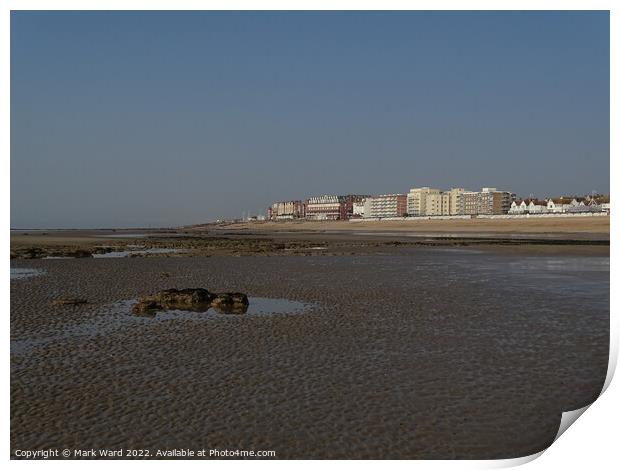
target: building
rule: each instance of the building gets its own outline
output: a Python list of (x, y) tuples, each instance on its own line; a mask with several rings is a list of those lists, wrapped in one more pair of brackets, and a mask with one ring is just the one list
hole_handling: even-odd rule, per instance
[(586, 197), (586, 204), (591, 212), (605, 212), (609, 213), (610, 209), (610, 200), (609, 196), (599, 195), (594, 195)]
[(412, 188), (407, 195), (407, 207), (406, 211), (409, 216), (418, 216), (427, 215), (427, 200), (430, 195), (438, 195), (442, 192), (440, 190), (428, 187), (423, 187), (419, 188)]
[(476, 215), (478, 212), (478, 205), (479, 193), (474, 191), (464, 191), (461, 195), (461, 214), (468, 215)]
[(444, 192), (438, 189), (426, 187), (420, 188), (412, 188), (407, 195), (407, 214), (410, 216), (440, 216), (457, 215), (462, 213), (462, 196), (466, 191), (462, 188), (454, 188)]
[(282, 220), (302, 218), (305, 217), (305, 204), (300, 200), (295, 201), (285, 201), (273, 203), (268, 209), (268, 218), (271, 220)]
[(529, 199), (516, 199), (511, 202), (510, 210), (509, 208), (508, 214), (538, 214), (547, 212), (547, 200)]
[(486, 215), (496, 215), (507, 214), (510, 208), (512, 200), (512, 194), (507, 191), (499, 191), (495, 188), (483, 188), (481, 192), (478, 193), (479, 197), (478, 202), (478, 210), (477, 214)]
[(386, 195), (380, 195), (366, 198), (364, 204), (364, 218), (370, 218), (404, 217), (407, 209), (407, 196), (403, 194), (388, 194)]
[(360, 218), (364, 217), (364, 204), (365, 198), (363, 201), (359, 202), (354, 202), (352, 205), (352, 213), (351, 218)]
[(449, 204), (448, 215), (457, 215), (462, 214), (462, 195), (466, 190), (463, 188), (453, 188), (448, 192), (449, 196)]
[(545, 200), (531, 199), (527, 202), (527, 212), (531, 214), (547, 213), (547, 201)]
[(424, 212), (420, 215), (432, 216), (436, 216), (449, 215), (450, 207), (450, 193), (439, 192), (441, 193), (433, 193), (427, 194), (426, 199), (425, 208)]
[(513, 194), (507, 191), (501, 191), (494, 188), (482, 188), (480, 192), (468, 191), (462, 192), (461, 196), (462, 214), (469, 215), (497, 215), (506, 214), (510, 211), (513, 200)]
[(354, 205), (358, 203), (358, 209), (361, 203), (363, 211), (363, 206), (364, 200), (371, 195), (355, 195), (349, 194), (351, 195), (339, 196), (341, 204), (341, 212), (340, 219), (345, 220), (350, 219), (348, 218), (361, 217), (358, 215), (356, 216), (354, 213)]
[(510, 204), (510, 208), (508, 211), (509, 214), (544, 214), (547, 210), (547, 201), (538, 199), (516, 199)]
[(578, 203), (576, 201), (573, 205), (574, 198), (570, 197), (563, 196), (558, 198), (550, 198), (547, 202), (547, 208), (548, 212), (555, 213), (562, 213), (567, 212)]
[(346, 202), (339, 196), (331, 195), (325, 195), (323, 196), (311, 197), (306, 201), (305, 210), (305, 217), (310, 220), (339, 220), (345, 211), (344, 207)]

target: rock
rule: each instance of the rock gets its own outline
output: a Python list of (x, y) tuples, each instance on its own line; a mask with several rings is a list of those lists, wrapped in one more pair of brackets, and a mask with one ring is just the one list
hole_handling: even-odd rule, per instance
[(19, 250), (16, 250), (17, 257), (25, 259), (37, 259), (42, 258), (46, 254), (43, 250), (39, 248), (31, 247), (32, 248), (27, 248)]
[(100, 246), (93, 248), (92, 253), (93, 254), (106, 254), (114, 251), (114, 249), (112, 247), (108, 246)]
[(217, 313), (228, 314), (242, 314), (247, 313), (249, 302), (246, 294), (235, 292), (231, 293), (221, 293), (215, 294), (215, 298), (213, 299), (211, 304)]
[(239, 292), (230, 292), (214, 294), (203, 288), (191, 288), (182, 290), (174, 289), (170, 289), (164, 290), (152, 295), (147, 295), (139, 297), (138, 302), (131, 307), (134, 314), (145, 314), (154, 312), (158, 310), (181, 310), (198, 311), (203, 312), (212, 307), (220, 313), (233, 314), (242, 314), (247, 312), (249, 303), (247, 295)]
[[(161, 310), (166, 309), (190, 310), (199, 311), (205, 311), (211, 306), (211, 302), (214, 296), (208, 290), (201, 288), (191, 288), (182, 290), (172, 289), (165, 290), (152, 295), (143, 296), (138, 299), (138, 304), (134, 304), (134, 309), (148, 308), (152, 309), (157, 308)], [(145, 307), (138, 307), (139, 304), (145, 304)], [(156, 303), (160, 307), (155, 307)]]
[(132, 312), (137, 315), (154, 316), (157, 310), (162, 310), (163, 306), (159, 303), (155, 301), (142, 301), (134, 304), (132, 308)]
[(92, 257), (91, 251), (82, 249), (66, 248), (62, 248), (58, 249), (50, 249), (41, 256), (46, 256), (68, 258), (81, 258)]
[(220, 306), (231, 305), (229, 306), (238, 305), (250, 305), (246, 294), (235, 292), (228, 292), (226, 293), (219, 293), (215, 295), (211, 302), (213, 306)]
[(52, 301), (53, 306), (54, 305), (75, 305), (84, 304), (88, 303), (88, 301), (84, 299), (78, 298), (60, 298)]
[(216, 312), (222, 314), (245, 314), (248, 309), (248, 304), (220, 304), (218, 305), (214, 305), (213, 307)]
[(91, 251), (80, 249), (76, 249), (78, 250), (68, 250), (64, 252), (63, 252), (59, 255), (65, 257), (82, 258), (85, 258), (92, 257), (92, 255)]

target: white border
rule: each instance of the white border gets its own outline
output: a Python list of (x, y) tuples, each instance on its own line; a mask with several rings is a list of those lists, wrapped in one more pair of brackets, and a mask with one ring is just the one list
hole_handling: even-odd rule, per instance
[[(611, 1), (544, 0), (504, 1), (410, 1), (384, 0), (380, 2), (360, 1), (325, 0), (288, 2), (280, 0), (262, 1), (254, 0), (216, 1), (179, 0), (175, 2), (162, 0), (145, 1), (131, 0), (87, 1), (66, 0), (53, 2), (38, 0), (10, 0), (4, 2), (0, 40), (0, 69), (2, 116), (1, 162), (3, 183), (0, 187), (5, 197), (1, 215), (10, 222), (10, 79), (9, 62), (10, 46), (10, 10), (110, 10), (210, 10), (372, 10), (376, 9), (459, 10), (610, 10), (610, 31), (611, 35), (610, 64), (611, 76), (610, 155), (618, 155), (618, 102), (617, 85), (620, 77), (618, 73), (619, 29), (618, 7)], [(582, 469), (586, 466), (605, 468), (618, 459), (616, 434), (620, 389), (617, 383), (609, 383), (618, 358), (618, 324), (615, 312), (618, 301), (614, 268), (617, 255), (615, 235), (618, 227), (615, 215), (611, 220), (611, 335), (610, 368), (606, 383), (609, 388), (579, 419), (579, 423), (571, 428), (536, 460), (529, 464), (529, 468), (557, 467)], [(413, 461), (414, 466), (424, 468), (496, 468), (526, 463), (536, 457), (503, 461)], [(8, 460), (10, 453), (10, 441), (9, 428), (10, 408), (8, 380), (2, 390), (4, 422), (2, 437), (4, 456)], [(4, 315), (5, 321), (5, 351), (9, 351), (10, 312), (9, 269), (5, 268), (2, 274), (6, 291)], [(46, 461), (45, 465), (55, 468), (83, 464), (75, 461)], [(252, 461), (252, 465), (270, 468), (289, 464), (277, 461)], [(209, 466), (242, 466), (245, 462), (233, 461), (208, 461)], [(379, 464), (410, 468), (412, 461), (383, 461)], [(180, 465), (178, 461), (148, 461), (146, 465)], [(116, 461), (114, 466), (144, 465), (144, 462)], [(610, 163), (611, 175), (617, 176), (618, 165), (612, 157)], [(312, 461), (296, 461), (294, 465), (307, 468), (316, 464)], [(10, 243), (8, 227), (2, 234), (6, 248)], [(9, 378), (9, 360), (4, 360), (4, 378)], [(354, 464), (363, 468), (370, 466), (373, 462), (361, 461)], [(33, 465), (29, 462), (10, 461), (13, 466)], [(188, 461), (185, 465), (205, 465), (205, 461)], [(94, 461), (88, 465), (110, 465), (108, 461)], [(326, 461), (321, 465), (334, 466), (341, 463)], [(609, 188), (615, 194), (614, 177)]]

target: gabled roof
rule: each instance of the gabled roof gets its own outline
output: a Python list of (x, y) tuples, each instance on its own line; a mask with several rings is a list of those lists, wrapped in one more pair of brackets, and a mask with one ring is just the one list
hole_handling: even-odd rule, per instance
[(553, 201), (554, 204), (569, 204), (572, 202), (573, 198), (561, 197), (557, 198), (550, 198), (549, 201)]
[(532, 203), (535, 205), (542, 205), (546, 206), (547, 205), (547, 201), (546, 200), (530, 199), (528, 205), (531, 203)]

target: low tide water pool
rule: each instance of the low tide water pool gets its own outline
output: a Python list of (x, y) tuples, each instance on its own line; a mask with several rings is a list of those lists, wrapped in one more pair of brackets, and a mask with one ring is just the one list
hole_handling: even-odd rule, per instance
[[(70, 340), (85, 340), (101, 335), (110, 335), (117, 331), (135, 326), (140, 326), (162, 321), (169, 322), (202, 322), (234, 319), (238, 321), (264, 315), (277, 315), (306, 313), (312, 309), (316, 304), (302, 302), (281, 298), (249, 297), (249, 304), (247, 310), (242, 313), (220, 313), (216, 308), (210, 308), (200, 311), (166, 310), (153, 312), (148, 314), (132, 314), (132, 307), (136, 299), (119, 301), (101, 308), (95, 315), (82, 322), (72, 323), (67, 323), (57, 330), (47, 331), (45, 335), (24, 340), (11, 341), (11, 354), (17, 356), (32, 354), (37, 348)], [(74, 305), (62, 308), (73, 309)]]
[(135, 255), (156, 254), (177, 253), (183, 251), (178, 249), (162, 248), (151, 248), (149, 249), (123, 250), (124, 251), (112, 251), (107, 253), (93, 254), (93, 258), (125, 258), (135, 254)]
[(10, 267), (10, 279), (12, 280), (25, 279), (41, 275), (45, 272), (39, 269), (21, 268), (16, 268)]

